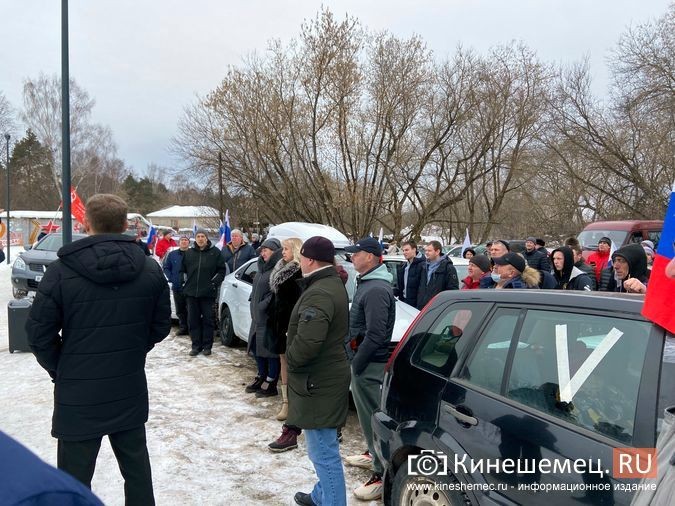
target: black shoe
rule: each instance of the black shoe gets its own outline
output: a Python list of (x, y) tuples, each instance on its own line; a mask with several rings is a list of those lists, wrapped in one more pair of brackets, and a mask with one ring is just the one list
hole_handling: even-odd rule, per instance
[(296, 504), (304, 506), (316, 506), (311, 497), (311, 494), (309, 494), (301, 492), (297, 492), (294, 497)]
[(343, 439), (342, 429), (338, 429), (337, 432), (337, 439), (339, 443), (342, 443)]
[[(278, 396), (277, 382), (276, 380), (268, 383), (264, 382), (256, 393), (256, 397), (261, 398), (265, 397)], [(267, 389), (263, 385), (267, 383)]]
[(204, 356), (208, 356), (212, 354), (212, 350), (209, 348), (205, 348), (207, 349), (204, 349), (202, 353), (203, 353)]
[(179, 329), (176, 333), (175, 335), (177, 336), (181, 336), (188, 335), (188, 330), (186, 329)]
[(253, 382), (246, 386), (245, 391), (247, 393), (252, 393), (257, 392), (264, 381), (264, 379), (257, 377), (256, 377)]
[(192, 348), (190, 352), (189, 351), (189, 356), (192, 357), (197, 356), (201, 350), (200, 350), (197, 348)]

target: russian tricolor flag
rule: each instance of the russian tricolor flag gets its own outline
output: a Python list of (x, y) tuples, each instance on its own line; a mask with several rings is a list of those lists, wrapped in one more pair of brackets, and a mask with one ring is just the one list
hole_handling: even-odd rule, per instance
[(146, 240), (146, 244), (148, 247), (152, 247), (154, 239), (155, 239), (156, 235), (156, 228), (152, 224), (148, 233)]
[(666, 274), (666, 267), (673, 258), (675, 253), (674, 249), (675, 233), (675, 190), (671, 195), (653, 265), (642, 312), (643, 316), (671, 332), (675, 334), (675, 309), (673, 305), (673, 299), (675, 295), (675, 279), (669, 278)]

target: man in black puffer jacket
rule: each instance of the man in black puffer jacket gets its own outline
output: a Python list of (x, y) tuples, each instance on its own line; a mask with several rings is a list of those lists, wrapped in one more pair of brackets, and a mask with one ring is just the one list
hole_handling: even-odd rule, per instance
[(49, 266), (40, 285), (26, 325), (29, 344), (38, 361), (53, 379), (55, 403), (52, 424), (52, 435), (58, 439), (58, 467), (90, 487), (102, 436), (107, 434), (125, 480), (126, 504), (154, 504), (150, 466), (144, 425), (148, 418), (148, 393), (144, 366), (147, 352), (169, 334), (171, 313), (168, 283), (157, 261), (144, 255), (133, 237), (121, 234), (127, 227), (127, 205), (115, 195), (98, 194), (87, 201), (84, 228), (91, 236), (64, 246), (58, 252), (58, 259)]
[(188, 328), (192, 343), (190, 354), (193, 358), (201, 351), (206, 356), (211, 355), (214, 331), (214, 313), (213, 308), (218, 289), (225, 276), (226, 266), (224, 258), (219, 250), (210, 241), (205, 230), (199, 228), (196, 232), (194, 245), (185, 252), (181, 271), (185, 276), (185, 282), (182, 291), (186, 298), (188, 313)]
[(441, 257), (442, 247), (439, 241), (431, 241), (425, 248), (426, 262), (423, 263), (420, 275), (416, 307), (420, 310), (436, 295), (441, 292), (447, 290), (459, 290), (459, 281), (456, 270), (451, 260), (446, 256)]

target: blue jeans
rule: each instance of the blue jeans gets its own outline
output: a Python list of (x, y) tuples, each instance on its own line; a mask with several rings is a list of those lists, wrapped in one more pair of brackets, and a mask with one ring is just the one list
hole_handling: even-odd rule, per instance
[(255, 356), (255, 359), (257, 364), (258, 372), (258, 376), (264, 380), (268, 377), (276, 380), (279, 378), (280, 370), (280, 358), (264, 358)]
[(308, 456), (313, 464), (318, 477), (318, 481), (311, 492), (311, 496), (314, 503), (321, 506), (346, 506), (346, 490), (343, 467), (339, 451), (339, 444), (337, 440), (337, 429), (332, 428), (328, 429), (305, 429), (305, 438)]

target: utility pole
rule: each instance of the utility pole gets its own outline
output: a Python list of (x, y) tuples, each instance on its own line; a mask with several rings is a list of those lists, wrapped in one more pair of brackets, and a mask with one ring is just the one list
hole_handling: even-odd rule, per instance
[(71, 194), (70, 137), (70, 114), (69, 91), (69, 60), (68, 37), (68, 0), (62, 0), (62, 72), (61, 76), (62, 82), (62, 200), (63, 204), (62, 225), (62, 237), (64, 246), (72, 242)]

